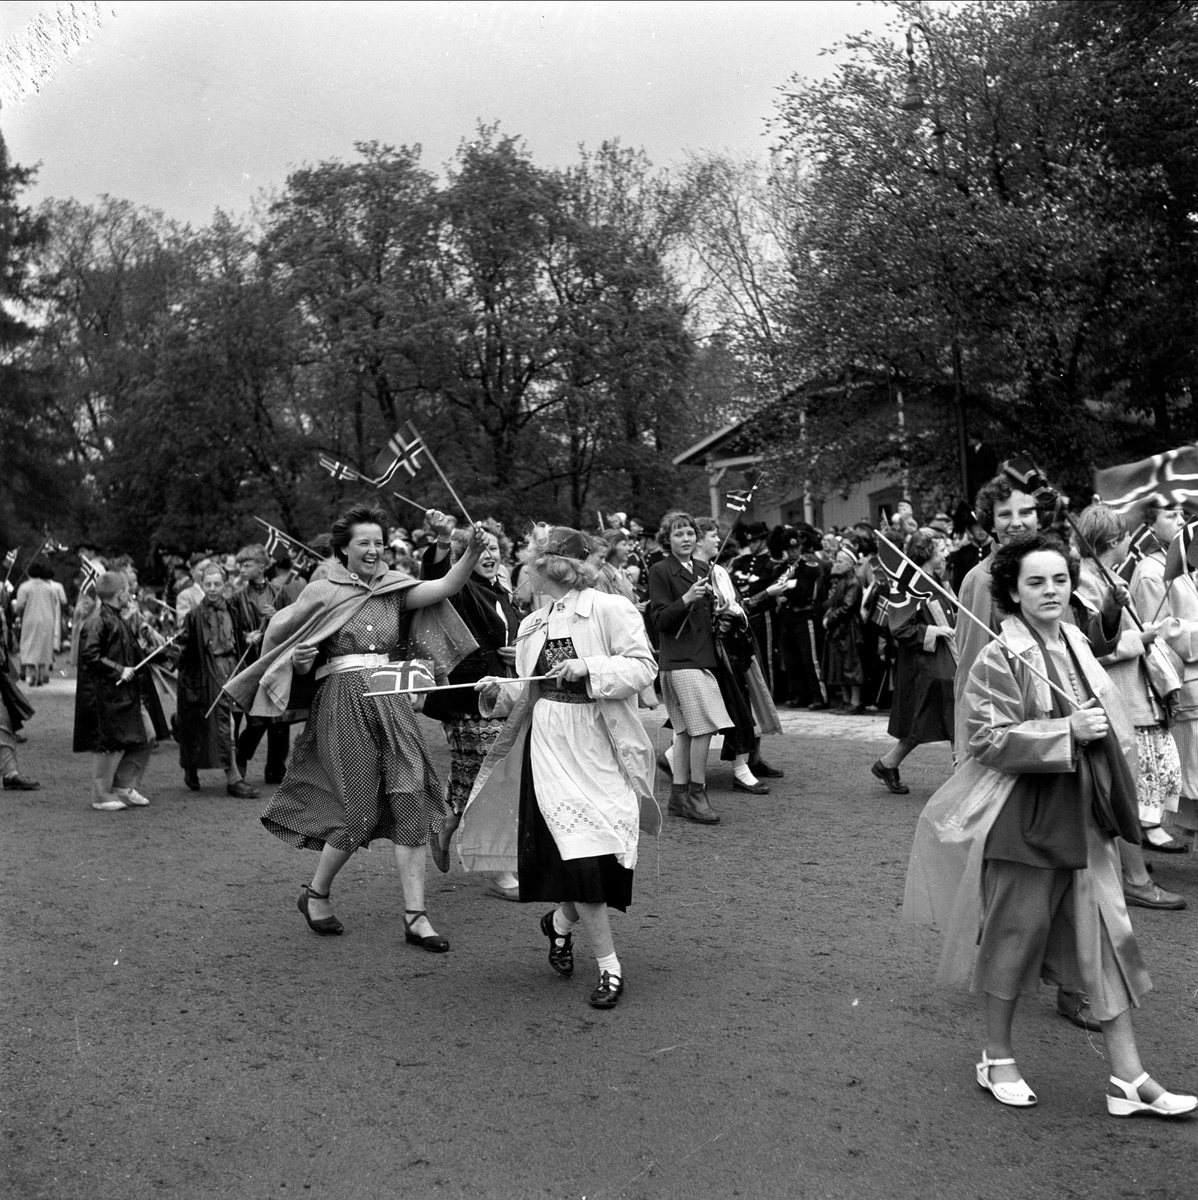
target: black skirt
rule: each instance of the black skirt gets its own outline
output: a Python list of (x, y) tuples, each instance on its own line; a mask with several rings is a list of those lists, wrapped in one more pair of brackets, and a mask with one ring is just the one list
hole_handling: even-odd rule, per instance
[(521, 902), (548, 902), (579, 901), (585, 903), (604, 903), (610, 908), (626, 911), (631, 902), (633, 871), (620, 865), (613, 854), (563, 860), (537, 803), (530, 758), (531, 735), (525, 741), (521, 774), (518, 829), (518, 864), (519, 898)]

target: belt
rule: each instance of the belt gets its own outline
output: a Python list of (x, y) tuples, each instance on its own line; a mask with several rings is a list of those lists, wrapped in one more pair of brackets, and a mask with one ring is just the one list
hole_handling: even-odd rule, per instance
[(319, 681), (330, 675), (365, 669), (379, 669), (389, 665), (390, 659), (387, 654), (375, 653), (363, 653), (338, 656), (331, 658), (316, 671), (315, 678)]

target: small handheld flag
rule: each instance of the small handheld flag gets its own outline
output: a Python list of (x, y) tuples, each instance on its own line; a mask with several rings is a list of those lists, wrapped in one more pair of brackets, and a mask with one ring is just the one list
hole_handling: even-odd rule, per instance
[(889, 598), (891, 605), (901, 605), (913, 600), (924, 600), (932, 597), (933, 591), (929, 581), (915, 565), (903, 556), (892, 543), (883, 538), (878, 539), (878, 558), (890, 582), (892, 591)]
[(330, 473), (334, 480), (372, 482), (351, 467), (326, 455), (320, 455), (318, 460), (321, 467)]
[(753, 490), (737, 490), (726, 494), (727, 499), (726, 508), (740, 513), (745, 513), (753, 494)]
[(421, 456), (428, 453), (422, 439), (408, 422), (409, 434), (399, 431), (394, 434), (376, 461), (374, 469), (375, 473), (374, 485), (380, 488), (389, 483), (397, 472), (402, 469), (411, 477), (415, 476), (422, 465)]
[(90, 590), (94, 590), (103, 569), (96, 563), (81, 555), (81, 567), (83, 577), (80, 588), (81, 593)]
[(370, 689), (363, 694), (370, 696), (386, 696), (410, 693), (416, 690), (423, 690), (437, 685), (429, 662), (420, 660), (401, 660), (373, 672), (369, 681)]

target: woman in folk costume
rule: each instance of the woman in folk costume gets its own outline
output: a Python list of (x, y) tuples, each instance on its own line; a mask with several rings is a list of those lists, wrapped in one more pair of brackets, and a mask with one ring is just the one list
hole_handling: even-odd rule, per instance
[(625, 989), (624, 974), (614, 946), (607, 908), (625, 911), (630, 903), (640, 828), (657, 833), (662, 820), (652, 793), (653, 746), (637, 715), (637, 694), (655, 678), (656, 666), (641, 617), (630, 600), (594, 590), (595, 567), (587, 563), (595, 540), (571, 528), (539, 526), (532, 531), (523, 556), (535, 590), (550, 597), (549, 603), (523, 620), (516, 642), (516, 677), (550, 676), (541, 682), (519, 683), (493, 678), (479, 682), (482, 711), (507, 718), (504, 730), (484, 763), (462, 821), (458, 851), (467, 870), (494, 871), (517, 869), (521, 902), (550, 901), (558, 905), (541, 917), (540, 928), (549, 941), (549, 965), (564, 977), (573, 973), (572, 927), (581, 921), (597, 961), (600, 976), (588, 1002), (595, 1008), (614, 1008)]
[[(957, 655), (954, 624), (942, 601), (934, 596), (891, 609), (887, 620), (897, 649), (894, 693), (888, 724), (888, 734), (896, 740), (895, 745), (871, 767), (871, 771), (893, 794), (907, 794), (910, 790), (900, 779), (899, 766), (919, 744), (953, 740), (954, 720), (953, 685)], [(943, 566), (942, 554), (934, 539), (921, 531), (908, 537), (904, 551), (909, 559), (935, 577)]]
[(299, 896), (298, 907), (314, 933), (333, 936), (344, 931), (329, 902), (332, 881), (354, 852), (378, 838), (393, 842), (405, 906), (405, 941), (431, 952), (446, 952), (450, 944), (431, 927), (424, 905), (426, 843), (438, 834), (448, 816), (443, 786), (432, 763), (407, 695), (368, 697), (372, 675), (394, 659), (432, 660), (437, 677), (453, 669), (477, 645), (446, 599), (464, 585), (485, 543), (481, 529), (475, 527), (463, 554), (442, 579), (421, 582), (387, 567), (383, 558), (386, 513), (366, 505), (354, 505), (334, 522), (331, 539), (336, 560), (323, 579), (309, 583), (294, 603), (280, 610), (268, 624), (260, 660), (232, 679), (226, 689), (251, 716), (274, 717), (303, 706), (299, 693), (293, 700), (293, 685), (311, 676), (316, 690), (303, 732), (296, 742), (284, 778), (260, 819), (268, 830), (290, 846), (318, 851), (320, 857), (311, 881)]
[(231, 701), (222, 691), (249, 647), (261, 641), (257, 613), (237, 595), (225, 597), (227, 577), (223, 566), (214, 559), (205, 565), (199, 582), (204, 598), (186, 613), (179, 639), (178, 680), (176, 720), (179, 760), (186, 786), (193, 791), (201, 790), (199, 770), (221, 769), (225, 772), (227, 794), (240, 799), (256, 799), (260, 793), (245, 782), (235, 760)]
[(1124, 905), (1115, 836), (1138, 837), (1134, 775), (1124, 755), (1134, 748), (1131, 725), (1118, 693), (1077, 628), (1061, 621), (1079, 572), (1063, 543), (1053, 535), (1037, 534), (997, 550), (992, 566), (992, 599), (1005, 616), (1000, 631), (1006, 645), (993, 642), (977, 656), (963, 699), (968, 740), (964, 764), (928, 803), (919, 819), (908, 872), (904, 910), (906, 919), (938, 926), (946, 932), (940, 979), (965, 983), (985, 996), (986, 1040), (976, 1071), (977, 1084), (1005, 1106), (1026, 1107), (1037, 1102), (1013, 1058), (1012, 1023), (1019, 994), (1035, 985), (1050, 947), (1066, 975), (1081, 977), (1103, 1033), (1112, 1073), (1105, 1103), (1111, 1115), (1181, 1116), (1198, 1108), (1198, 1097), (1171, 1094), (1150, 1078), (1139, 1059), (1130, 1012), (1151, 985)]
[[(1179, 754), (1168, 727), (1168, 703), (1181, 687), (1180, 677), (1157, 635), (1163, 622), (1150, 622), (1140, 629), (1125, 610), (1122, 616), (1122, 627), (1114, 650), (1098, 658), (1123, 698), (1135, 729), (1138, 811), (1146, 845), (1173, 841), (1161, 829), (1163, 814), (1176, 812), (1182, 784)], [(1077, 518), (1075, 537), (1081, 557), (1077, 594), (1094, 613), (1100, 612), (1114, 587), (1111, 572), (1127, 558), (1129, 539), (1124, 518), (1102, 503), (1087, 507)], [(1183, 909), (1186, 899), (1155, 884), (1145, 864), (1143, 847), (1137, 842), (1118, 839), (1126, 903), (1155, 909)]]

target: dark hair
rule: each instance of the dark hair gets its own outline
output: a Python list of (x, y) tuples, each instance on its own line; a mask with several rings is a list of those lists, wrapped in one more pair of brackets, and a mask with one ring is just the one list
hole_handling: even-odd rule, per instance
[(677, 528), (688, 526), (694, 530), (697, 536), (699, 532), (694, 518), (688, 513), (682, 510), (668, 510), (663, 517), (656, 536), (657, 543), (668, 553), (670, 549), (670, 535)]
[(904, 553), (918, 566), (922, 566), (931, 560), (936, 551), (936, 544), (934, 539), (928, 534), (922, 531), (918, 531), (909, 536), (904, 547)]
[(1019, 612), (1017, 603), (1012, 599), (1012, 594), (1017, 591), (1022, 561), (1031, 553), (1049, 551), (1060, 555), (1066, 561), (1072, 591), (1076, 589), (1080, 573), (1079, 561), (1070, 555), (1068, 547), (1060, 537), (1051, 533), (1036, 533), (1016, 540), (998, 548), (992, 556), (991, 581), (991, 596), (995, 606), (1002, 612), (1009, 615)]
[[(974, 515), (985, 531), (992, 536), (995, 530), (994, 521), (994, 510), (998, 504), (1010, 498), (1015, 491), (1024, 491), (1008, 475), (1000, 474), (983, 485), (977, 494)], [(1032, 497), (1036, 505), (1038, 529), (1043, 532), (1052, 527), (1056, 515), (1058, 494), (1049, 489), (1040, 496), (1030, 492), (1023, 492)]]
[(344, 551), (352, 537), (352, 532), (355, 526), (372, 524), (378, 526), (385, 536), (387, 528), (387, 514), (381, 509), (362, 502), (352, 506), (343, 512), (334, 522), (329, 535), (331, 548), (335, 556), (344, 566), (349, 562)]

